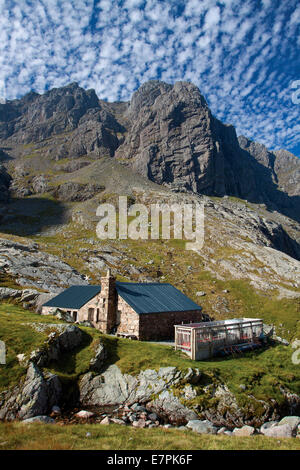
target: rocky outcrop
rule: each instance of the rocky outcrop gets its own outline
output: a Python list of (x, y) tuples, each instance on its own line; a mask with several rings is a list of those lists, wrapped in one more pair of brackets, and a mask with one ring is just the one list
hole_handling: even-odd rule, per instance
[(0, 301), (5, 300), (12, 299), (16, 299), (21, 302), (31, 303), (32, 302), (33, 304), (40, 294), (38, 291), (31, 289), (15, 289), (3, 287), (0, 287)]
[(198, 416), (193, 410), (188, 408), (182, 404), (179, 398), (173, 394), (171, 390), (165, 390), (158, 395), (158, 397), (147, 404), (147, 408), (152, 412), (157, 413), (164, 421), (177, 426), (184, 425), (188, 422), (192, 420), (197, 420)]
[(92, 198), (97, 194), (101, 192), (105, 189), (104, 186), (97, 184), (84, 184), (73, 182), (67, 182), (60, 185), (52, 192), (53, 196), (61, 201), (85, 201)]
[(134, 170), (159, 184), (166, 184), (179, 191), (188, 191), (215, 196), (231, 195), (257, 203), (265, 203), (270, 209), (275, 208), (296, 217), (299, 210), (299, 201), (294, 201), (277, 187), (277, 178), (274, 166), (275, 156), (262, 146), (256, 145), (249, 146), (245, 137), (238, 140), (234, 127), (222, 123), (213, 117), (205, 100), (196, 86), (186, 82), (177, 82), (172, 86), (159, 81), (150, 81), (141, 86), (133, 95), (127, 113), (131, 126), (122, 145), (116, 150), (116, 156), (127, 160)]
[(100, 342), (95, 352), (95, 356), (91, 359), (90, 364), (90, 370), (97, 372), (101, 372), (104, 366), (105, 360), (107, 359), (108, 355), (106, 350), (103, 344)]
[(40, 250), (38, 244), (34, 243), (27, 243), (25, 244), (6, 239), (0, 239), (0, 270), (15, 279), (15, 282), (21, 286), (31, 287), (50, 292), (56, 293), (60, 292), (62, 288), (73, 285), (82, 285), (88, 283), (84, 277), (66, 263), (62, 261), (56, 256), (44, 252)]
[(3, 393), (0, 399), (0, 419), (10, 420), (31, 418), (35, 416), (46, 415), (51, 411), (52, 406), (59, 404), (62, 397), (62, 387), (59, 378), (53, 374), (43, 374), (39, 368), (32, 362), (30, 362), (24, 384), (16, 387), (9, 392)]
[[(187, 421), (196, 417), (195, 413), (184, 406), (180, 402), (170, 391), (175, 384), (189, 380), (196, 382), (200, 377), (199, 371), (190, 369), (187, 373), (179, 371), (174, 367), (168, 367), (162, 368), (157, 371), (149, 369), (141, 372), (136, 376), (132, 376), (128, 374), (122, 374), (119, 368), (115, 365), (110, 365), (102, 374), (94, 376), (92, 373), (85, 374), (82, 378), (79, 385), (80, 393), (80, 401), (82, 405), (96, 406), (124, 404), (131, 405), (137, 402), (142, 403), (150, 402), (148, 406), (152, 410), (159, 409), (162, 414), (166, 417), (172, 417), (173, 422)], [(157, 395), (157, 400), (151, 399)]]
[(286, 192), (290, 196), (300, 196), (300, 160), (296, 156), (285, 150), (280, 150), (272, 152), (268, 150), (265, 146), (251, 140), (241, 135), (238, 139), (241, 147), (245, 150), (267, 169), (269, 170), (273, 182), (279, 185), (279, 188)]
[(52, 330), (47, 339), (43, 347), (32, 352), (30, 356), (30, 361), (40, 367), (44, 367), (52, 361), (57, 361), (65, 353), (73, 350), (81, 344), (85, 338), (85, 334), (81, 329), (74, 325), (34, 323), (32, 323), (32, 327), (38, 331)]
[(50, 137), (65, 134), (64, 142), (59, 145), (48, 146), (48, 155), (52, 159), (59, 160), (67, 157), (76, 158), (93, 151), (100, 155), (112, 155), (118, 144), (116, 133), (122, 130), (122, 126), (118, 124), (112, 114), (101, 106), (94, 90), (85, 90), (79, 87), (77, 83), (73, 83), (64, 87), (52, 89), (43, 95), (35, 93), (29, 93), (19, 100), (13, 100), (5, 104), (0, 105), (0, 138), (19, 144), (26, 144), (40, 142)]
[(55, 324), (43, 323), (32, 323), (31, 326), (40, 332), (51, 330), (45, 343), (40, 349), (31, 352), (30, 357), (23, 354), (18, 355), (18, 359), (23, 366), (28, 366), (26, 376), (24, 382), (10, 390), (2, 393), (0, 396), (0, 419), (4, 419), (8, 420), (33, 418), (42, 415), (46, 415), (52, 411), (53, 407), (57, 408), (63, 399), (62, 386), (57, 375), (46, 372), (42, 372), (41, 368), (47, 366), (53, 361), (59, 360), (63, 354), (73, 350), (82, 344), (85, 336), (84, 332), (74, 325)]

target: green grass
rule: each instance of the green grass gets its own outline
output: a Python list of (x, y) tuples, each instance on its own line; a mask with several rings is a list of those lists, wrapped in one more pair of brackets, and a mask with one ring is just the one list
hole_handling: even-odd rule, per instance
[(38, 332), (30, 326), (30, 323), (43, 321), (45, 323), (59, 323), (60, 321), (51, 316), (47, 317), (42, 317), (29, 311), (24, 309), (17, 305), (9, 304), (0, 304), (0, 340), (4, 341), (6, 345), (6, 365), (0, 365), (0, 391), (17, 384), (26, 372), (26, 368), (21, 365), (17, 358), (18, 354), (28, 354), (41, 346), (47, 337), (46, 332)]
[[(107, 365), (116, 364), (123, 373), (137, 375), (141, 370), (173, 366), (181, 370), (186, 370), (190, 367), (200, 369), (202, 376), (200, 383), (196, 388), (198, 396), (189, 402), (185, 402), (189, 406), (197, 406), (200, 411), (205, 407), (214, 407), (217, 401), (205, 393), (204, 387), (209, 384), (220, 384), (225, 383), (234, 394), (239, 405), (249, 418), (263, 414), (265, 410), (257, 400), (263, 400), (270, 403), (275, 399), (279, 406), (284, 406), (284, 395), (279, 391), (281, 387), (299, 395), (300, 387), (299, 366), (292, 363), (291, 358), (294, 349), (281, 345), (275, 345), (234, 357), (220, 358), (204, 361), (192, 361), (185, 355), (179, 351), (175, 351), (171, 346), (129, 340), (102, 334), (96, 329), (85, 327), (80, 327), (86, 334), (82, 345), (76, 349), (66, 354), (59, 360), (48, 365), (47, 369), (56, 374), (61, 378), (67, 398), (70, 397), (82, 375), (89, 371), (89, 363), (100, 340), (102, 341), (108, 353)], [(39, 316), (16, 305), (0, 304), (0, 339), (6, 342), (7, 350), (7, 365), (1, 365), (0, 386), (0, 391), (15, 385), (24, 377), (26, 370), (17, 360), (17, 354), (24, 353), (28, 355), (33, 350), (42, 346), (46, 338), (47, 331), (40, 333), (33, 328), (30, 323), (58, 323), (57, 318), (50, 316)], [(181, 394), (182, 386), (174, 387), (174, 393)], [(245, 391), (240, 388), (241, 383), (246, 387)]]
[[(69, 425), (65, 426), (54, 425), (11, 423), (0, 423), (0, 449), (5, 450), (134, 450), (252, 450), (300, 450), (300, 439), (292, 438), (273, 439), (262, 436), (240, 437), (229, 436), (199, 435), (190, 431), (181, 431), (173, 429), (141, 429), (113, 424), (108, 426), (97, 424), (92, 425), (86, 424)], [(90, 432), (89, 438), (85, 435)]]

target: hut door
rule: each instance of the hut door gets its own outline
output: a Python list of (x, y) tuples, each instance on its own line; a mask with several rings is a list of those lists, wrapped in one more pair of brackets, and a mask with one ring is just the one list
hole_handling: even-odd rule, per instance
[(88, 311), (88, 320), (92, 322), (94, 319), (94, 308), (89, 308)]

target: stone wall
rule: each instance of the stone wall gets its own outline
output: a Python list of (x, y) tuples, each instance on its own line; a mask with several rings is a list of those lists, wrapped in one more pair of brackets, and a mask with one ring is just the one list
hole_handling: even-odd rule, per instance
[(140, 315), (137, 314), (122, 297), (118, 296), (117, 313), (117, 333), (127, 333), (135, 336), (139, 338), (140, 319)]
[(202, 322), (202, 313), (198, 310), (193, 311), (175, 312), (167, 312), (147, 314), (142, 314), (139, 316), (140, 320), (139, 339), (142, 340), (159, 340), (174, 339), (175, 331), (174, 326), (183, 323), (198, 322)]
[(138, 314), (128, 305), (126, 301), (119, 296), (118, 298), (117, 317), (117, 322), (119, 322), (117, 329), (117, 333), (125, 333), (136, 336), (140, 340), (158, 340), (173, 339), (175, 334), (174, 325), (183, 323), (198, 322), (202, 321), (202, 314), (199, 310), (180, 312), (168, 312), (144, 314)]

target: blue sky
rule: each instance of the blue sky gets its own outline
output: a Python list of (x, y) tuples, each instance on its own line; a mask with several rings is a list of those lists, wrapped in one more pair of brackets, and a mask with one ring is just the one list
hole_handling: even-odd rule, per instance
[(129, 100), (132, 94), (141, 84), (150, 79), (158, 79), (171, 83), (180, 80), (191, 81), (199, 87), (216, 117), (235, 126), (238, 133), (260, 142), (272, 149), (286, 148), (300, 157), (300, 124), (299, 120), (300, 100), (292, 100), (295, 85), (300, 89), (300, 0), (161, 0), (0, 0), (0, 98), (12, 99), (23, 95), (32, 89), (40, 93), (50, 88), (62, 86), (76, 80), (84, 88), (94, 88), (100, 98), (110, 101)]

